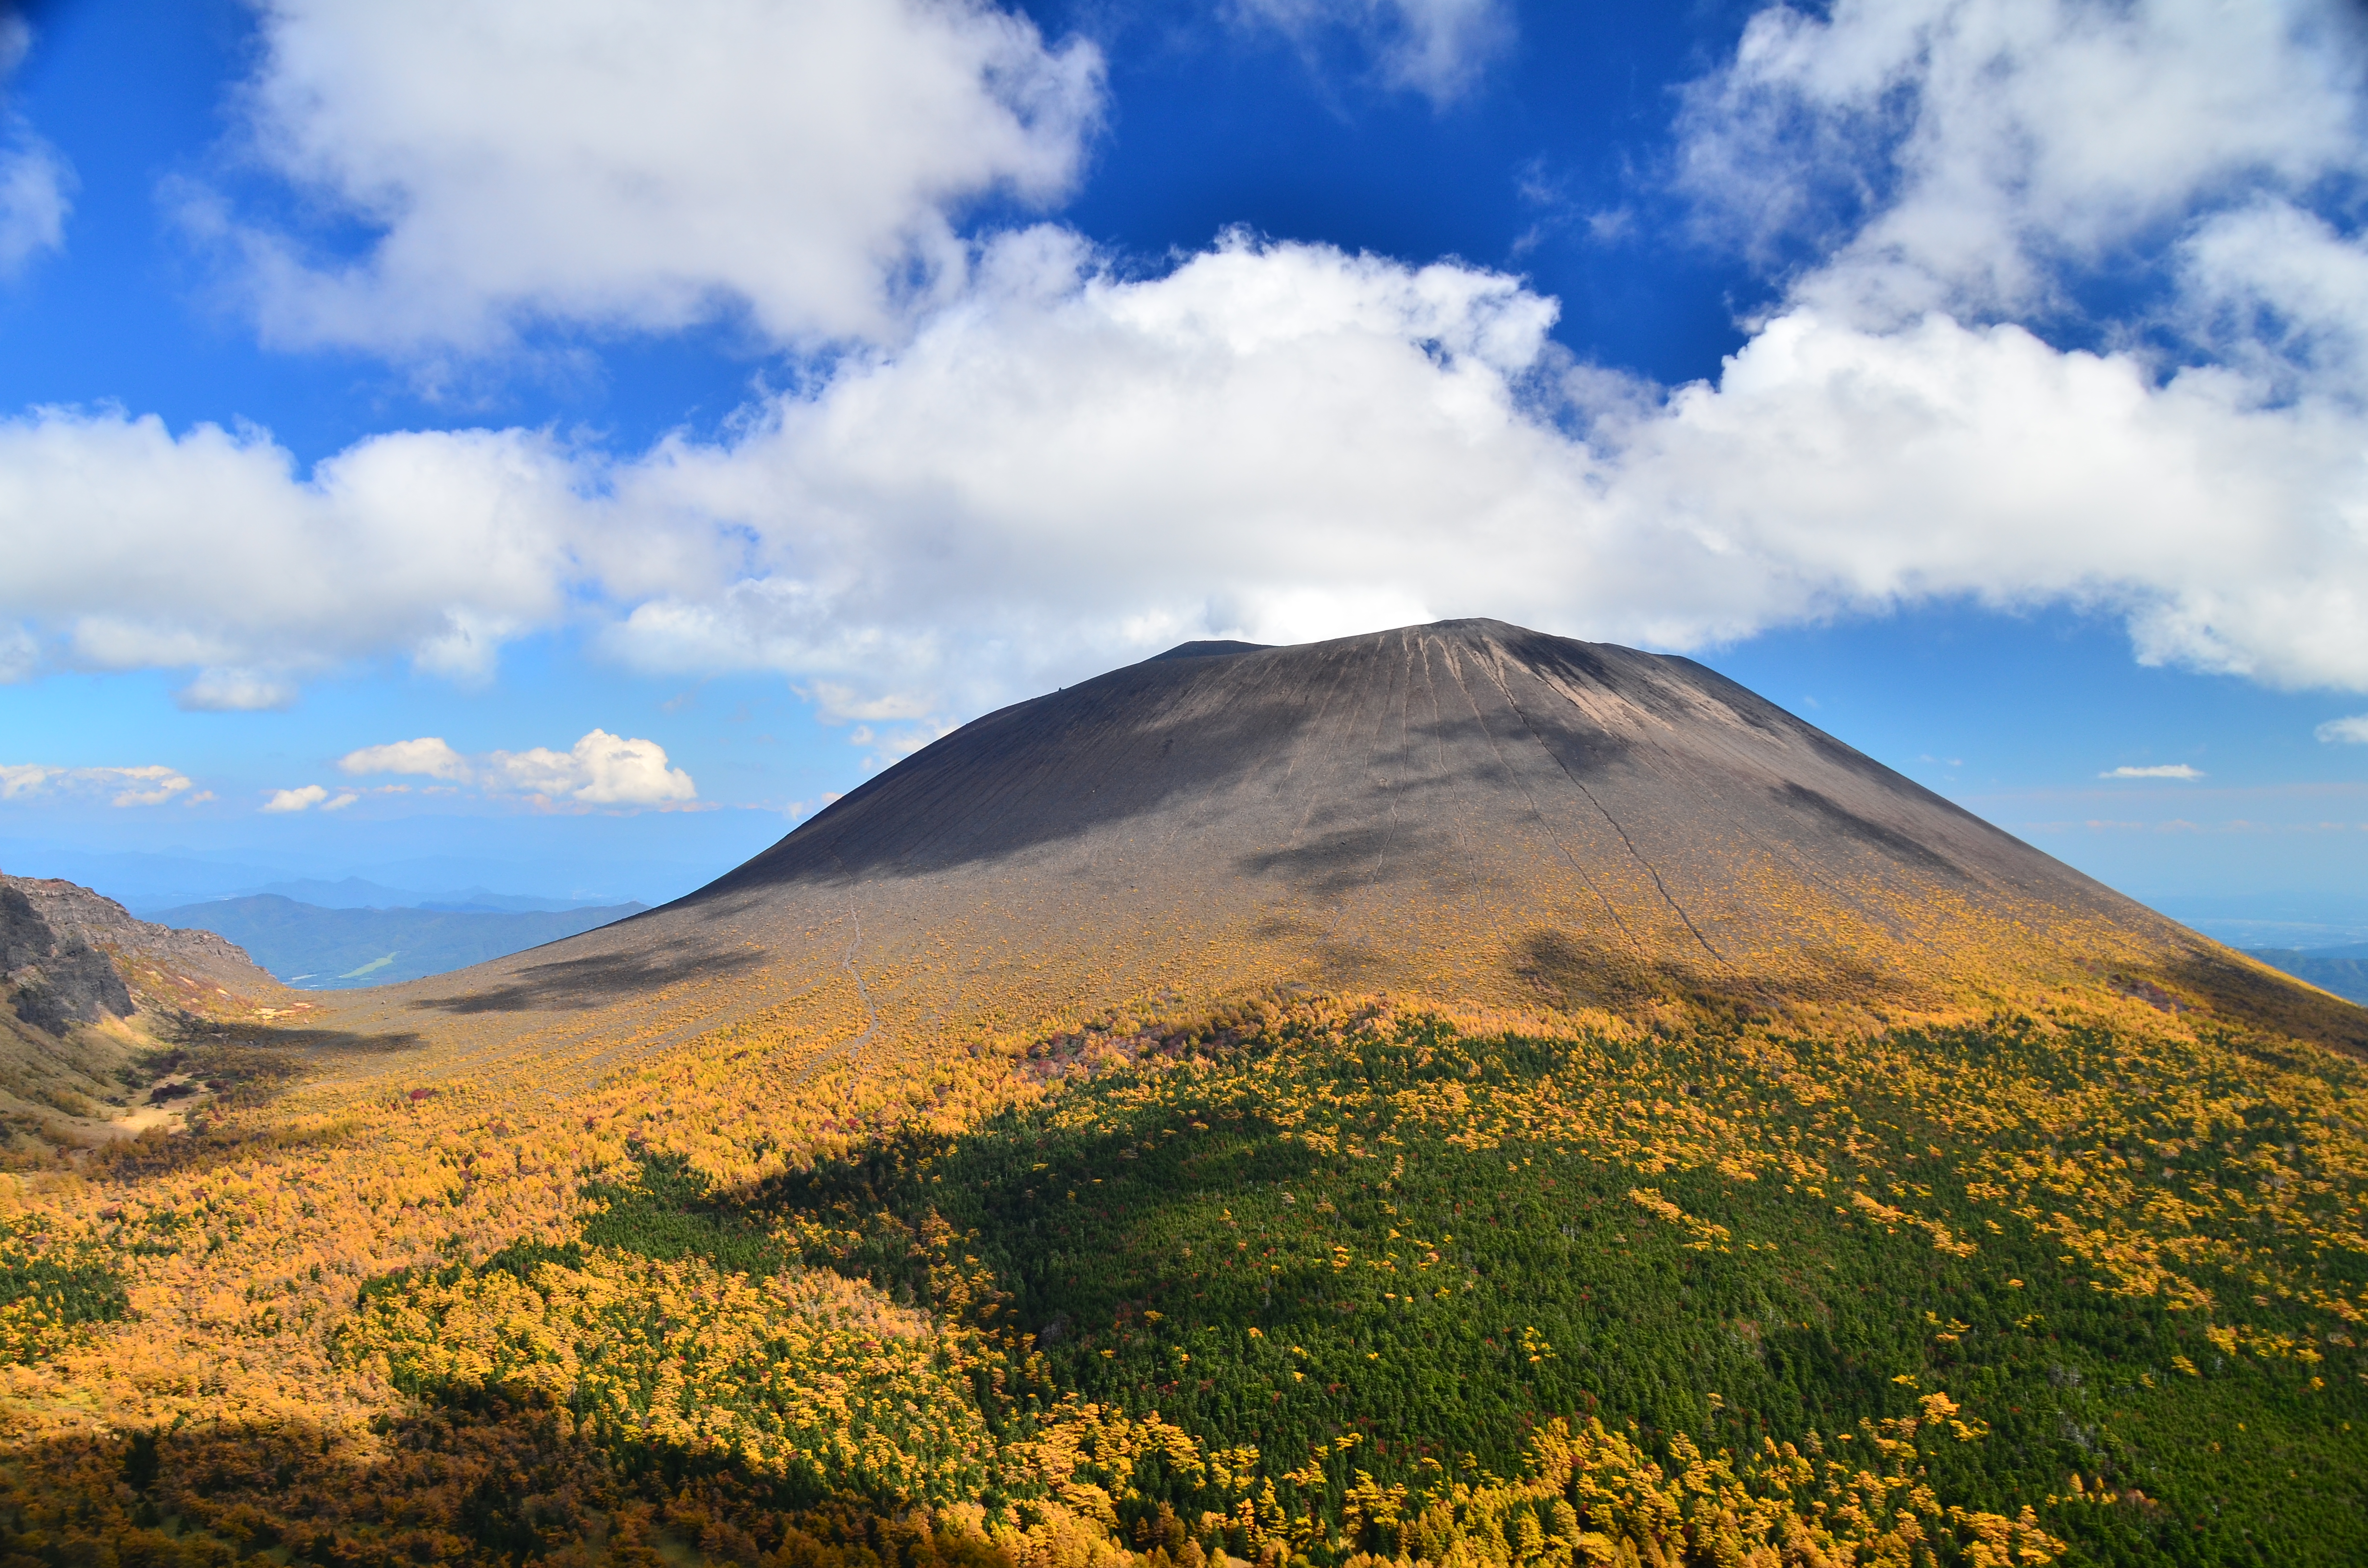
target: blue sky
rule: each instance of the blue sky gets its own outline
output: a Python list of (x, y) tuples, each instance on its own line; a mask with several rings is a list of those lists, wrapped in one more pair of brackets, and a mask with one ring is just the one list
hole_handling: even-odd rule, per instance
[(2362, 31), (2351, 7), (2173, 0), (1908, 0), (1805, 9), (1441, 0), (1223, 0), (1218, 4), (494, 0), (413, 6), (61, 2), (10, 15), (0, 65), (0, 867), (136, 881), (127, 853), (505, 891), (663, 898), (730, 866), (874, 769), (980, 710), (1201, 635), (1283, 642), (1470, 613), (1694, 654), (2064, 858), (2177, 913), (2248, 937), (2368, 935), (2368, 290)]

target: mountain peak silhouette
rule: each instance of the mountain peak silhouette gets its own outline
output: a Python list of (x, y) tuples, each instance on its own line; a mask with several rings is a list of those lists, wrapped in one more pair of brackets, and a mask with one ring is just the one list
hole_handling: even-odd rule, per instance
[(1293, 646), (1196, 642), (979, 718), (869, 780), (743, 866), (675, 904), (542, 949), (397, 989), (383, 1005), (475, 1017), (671, 1009), (711, 1028), (858, 974), (864, 1007), (905, 1032), (987, 1017), (1049, 1017), (1144, 994), (1212, 995), (1285, 984), (1341, 991), (1393, 990), (1506, 1006), (1624, 1008), (1660, 1000), (1910, 1009), (1963, 1003), (1988, 988), (2103, 981), (2180, 1006), (2229, 1006), (2321, 1038), (2368, 1041), (2368, 1015), (2285, 982), (2040, 852), (1692, 660), (1547, 635), (1493, 619), (1461, 619)]

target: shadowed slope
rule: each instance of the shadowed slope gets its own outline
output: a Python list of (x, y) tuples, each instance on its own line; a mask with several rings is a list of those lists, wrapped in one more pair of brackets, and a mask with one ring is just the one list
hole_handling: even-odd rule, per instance
[(828, 996), (850, 1036), (884, 1018), (890, 1032), (1023, 1020), (1171, 988), (1191, 996), (1295, 981), (1327, 988), (1397, 988), (1441, 996), (1619, 1007), (1666, 996), (1914, 1008), (1962, 1000), (1985, 985), (2082, 981), (2146, 987), (2160, 1005), (2230, 1007), (2322, 1039), (2362, 1040), (2368, 1017), (2283, 982), (2008, 835), (1696, 663), (1469, 619), (1286, 648), (1198, 643), (983, 717), (870, 781), (746, 865), (677, 904), (544, 949), (382, 994), (385, 1021), (466, 1016), (485, 1047), (527, 1026), (606, 1059), (605, 1040), (668, 1039), (787, 1004)]

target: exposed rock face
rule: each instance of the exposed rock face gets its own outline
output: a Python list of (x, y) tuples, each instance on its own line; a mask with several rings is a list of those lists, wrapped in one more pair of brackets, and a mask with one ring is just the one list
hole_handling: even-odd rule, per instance
[(55, 929), (126, 954), (248, 978), (256, 971), (243, 949), (211, 931), (178, 929), (139, 919), (117, 902), (79, 885), (58, 879), (37, 879), (0, 875), (0, 883), (23, 894)]
[[(92, 1004), (119, 1017), (131, 1015), (137, 1002), (169, 1009), (211, 1010), (283, 990), (234, 944), (210, 931), (176, 929), (139, 919), (116, 902), (70, 881), (0, 876), (0, 920), (13, 922), (11, 929), (45, 932), (57, 954), (40, 965), (40, 983), (19, 994), (17, 1010), (29, 1022), (26, 1000), (36, 994), (59, 996), (60, 1001), (32, 1004), (61, 1021), (39, 1025), (52, 1033), (62, 1032), (66, 1017), (93, 1022)], [(72, 972), (83, 978), (69, 984), (59, 978), (68, 949), (89, 957), (71, 960)], [(0, 963), (0, 973), (14, 973), (17, 962)], [(98, 978), (101, 968), (112, 980), (112, 991)]]
[(63, 1038), (70, 1022), (95, 1022), (104, 1015), (126, 1017), (135, 1011), (129, 989), (110, 960), (74, 933), (61, 938), (24, 893), (15, 886), (0, 886), (0, 973), (14, 990), (13, 1008), (24, 1022)]
[(286, 992), (234, 947), (211, 933), (188, 933), (138, 920), (114, 902), (69, 882), (0, 876), (0, 1144), (12, 1150), (91, 1143), (177, 1124), (183, 1108), (204, 1096), (185, 1081), (156, 1085), (158, 1051), (177, 1046), (190, 1024), (271, 1017)]
[(874, 1041), (980, 1018), (1022, 1020), (1152, 994), (1212, 994), (1293, 983), (1336, 991), (1389, 990), (1489, 1003), (1626, 1008), (1676, 996), (1760, 1005), (1975, 1006), (1987, 988), (2126, 974), (2178, 992), (2293, 1010), (2288, 1028), (2368, 1041), (2368, 1016), (2292, 985), (2010, 836), (1695, 662), (1467, 619), (1286, 648), (1197, 643), (985, 716), (883, 772), (734, 872), (675, 904), (549, 948), (381, 993), (347, 1014), (357, 1028), (419, 1028), (442, 1017), (497, 1054), (505, 1033), (593, 1042), (664, 1021), (666, 1039), (847, 988), (847, 1028)]

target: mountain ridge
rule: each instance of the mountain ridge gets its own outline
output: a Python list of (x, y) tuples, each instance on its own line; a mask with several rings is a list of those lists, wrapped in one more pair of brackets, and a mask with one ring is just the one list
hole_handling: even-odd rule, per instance
[(1079, 1016), (1135, 995), (1247, 995), (1278, 987), (1414, 993), (1492, 1006), (1634, 1008), (1662, 1002), (1930, 1012), (1980, 1006), (2002, 987), (2107, 983), (2368, 1047), (2368, 1015), (2298, 985), (2067, 868), (1695, 662), (1467, 619), (1302, 645), (1141, 662), (985, 715), (863, 783), (751, 860), (676, 903), (525, 957), (377, 992), (338, 1016), (352, 1029), (441, 1029), (464, 1017), (472, 1052), (491, 1062), (534, 1029), (587, 1043), (663, 1010), (673, 1030), (720, 1028), (826, 994), (842, 1014), (877, 1017), (868, 1050), (972, 1018)]

